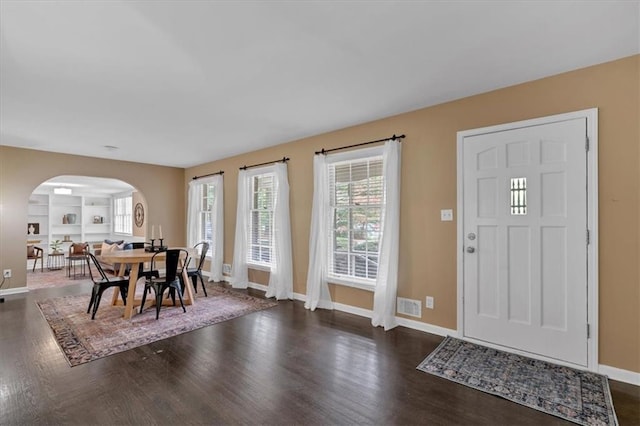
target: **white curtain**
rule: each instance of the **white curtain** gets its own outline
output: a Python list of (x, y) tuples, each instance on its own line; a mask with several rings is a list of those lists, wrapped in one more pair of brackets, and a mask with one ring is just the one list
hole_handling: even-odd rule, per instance
[(248, 288), (248, 283), (247, 251), (248, 249), (248, 232), (250, 205), (250, 178), (246, 170), (240, 170), (238, 176), (237, 206), (236, 225), (233, 261), (230, 282), (233, 288)]
[(289, 202), (289, 189), (287, 163), (278, 163), (273, 166), (273, 171), (275, 176), (274, 183), (274, 202), (273, 253), (268, 286), (265, 296), (266, 298), (274, 297), (279, 300), (286, 299), (293, 299), (293, 278), (291, 232)]
[(212, 228), (214, 232), (212, 244), (212, 251), (209, 281), (223, 281), (222, 271), (224, 243), (223, 202), (224, 198), (223, 189), (223, 175), (215, 175), (209, 177), (193, 180), (189, 184), (187, 220), (187, 245), (191, 247), (200, 242), (201, 236), (198, 229), (199, 223), (199, 206), (202, 196), (202, 185), (211, 184), (214, 186), (214, 199), (212, 219)]
[(328, 169), (325, 155), (314, 155), (314, 187), (310, 236), (309, 245), (309, 263), (307, 279), (307, 294), (305, 308), (313, 311), (317, 308), (330, 309), (334, 308), (329, 291), (327, 279), (328, 271), (327, 246), (328, 242), (329, 222), (327, 215), (329, 198), (328, 193)]
[(214, 231), (213, 239), (209, 281), (219, 282), (223, 280), (223, 263), (224, 241), (224, 182), (222, 174), (212, 176), (212, 182), (215, 188), (214, 195), (215, 193), (212, 216), (212, 228)]
[(191, 248), (199, 240), (198, 230), (198, 204), (200, 201), (200, 189), (201, 181), (197, 180), (193, 180), (189, 182), (187, 214), (187, 245)]
[(399, 241), (400, 209), (401, 147), (400, 141), (390, 140), (385, 143), (383, 155), (383, 168), (386, 200), (382, 220), (382, 236), (380, 244), (378, 273), (376, 283), (372, 320), (372, 326), (383, 326), (385, 331), (396, 327), (395, 310), (398, 279)]

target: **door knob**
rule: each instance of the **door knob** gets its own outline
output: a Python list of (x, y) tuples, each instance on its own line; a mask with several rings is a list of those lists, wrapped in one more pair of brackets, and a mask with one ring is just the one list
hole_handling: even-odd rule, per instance
[(475, 248), (470, 246), (466, 248), (466, 252), (469, 253), (473, 253), (475, 252)]

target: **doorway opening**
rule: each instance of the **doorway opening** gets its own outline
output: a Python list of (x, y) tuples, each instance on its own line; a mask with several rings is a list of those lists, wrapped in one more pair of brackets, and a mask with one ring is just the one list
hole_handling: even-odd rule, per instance
[(120, 244), (145, 241), (146, 227), (144, 215), (147, 205), (143, 194), (130, 184), (118, 179), (84, 176), (61, 175), (43, 182), (34, 189), (29, 198), (27, 209), (28, 218), (26, 234), (27, 254), (27, 288), (32, 289), (63, 286), (90, 280), (83, 262), (69, 257), (73, 244), (86, 244), (87, 249), (93, 253), (101, 249), (104, 242), (121, 242)]

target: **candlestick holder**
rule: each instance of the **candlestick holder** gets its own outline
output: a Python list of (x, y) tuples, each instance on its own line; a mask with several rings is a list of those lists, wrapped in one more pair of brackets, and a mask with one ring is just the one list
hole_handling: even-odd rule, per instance
[(151, 252), (159, 252), (166, 251), (167, 247), (163, 244), (164, 239), (160, 238), (159, 240), (161, 245), (157, 246), (155, 244), (155, 239), (151, 238), (153, 239), (150, 239), (151, 243), (151, 245), (146, 247), (144, 251)]

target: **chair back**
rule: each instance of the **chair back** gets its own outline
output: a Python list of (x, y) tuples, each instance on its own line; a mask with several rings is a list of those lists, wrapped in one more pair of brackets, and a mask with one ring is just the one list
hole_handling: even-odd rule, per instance
[[(169, 249), (163, 252), (158, 252), (154, 254), (151, 260), (151, 269), (154, 270), (157, 256), (164, 254), (164, 259), (159, 258), (158, 261), (165, 261), (165, 280), (169, 283), (175, 281), (182, 270), (188, 262), (188, 252), (183, 249)], [(179, 264), (182, 258), (182, 266)]]
[(42, 253), (43, 251), (40, 247), (32, 245), (27, 245), (27, 259), (37, 259), (41, 257), (42, 257)]
[(78, 255), (85, 254), (89, 252), (89, 244), (85, 242), (86, 243), (72, 243), (69, 247), (69, 255)]
[[(87, 252), (86, 255), (86, 259), (90, 277), (93, 282), (96, 283), (102, 281), (109, 281), (108, 277), (98, 261), (94, 254)], [(100, 275), (100, 279), (97, 279), (94, 275), (92, 271), (92, 263)]]
[(200, 256), (199, 261), (197, 265), (197, 270), (201, 270), (204, 264), (206, 257), (207, 253), (209, 250), (210, 244), (207, 242), (202, 242), (197, 244), (193, 247), (197, 250), (200, 246), (201, 253), (200, 251)]
[(132, 245), (132, 249), (138, 249), (145, 248), (145, 242), (132, 242), (131, 245)]

